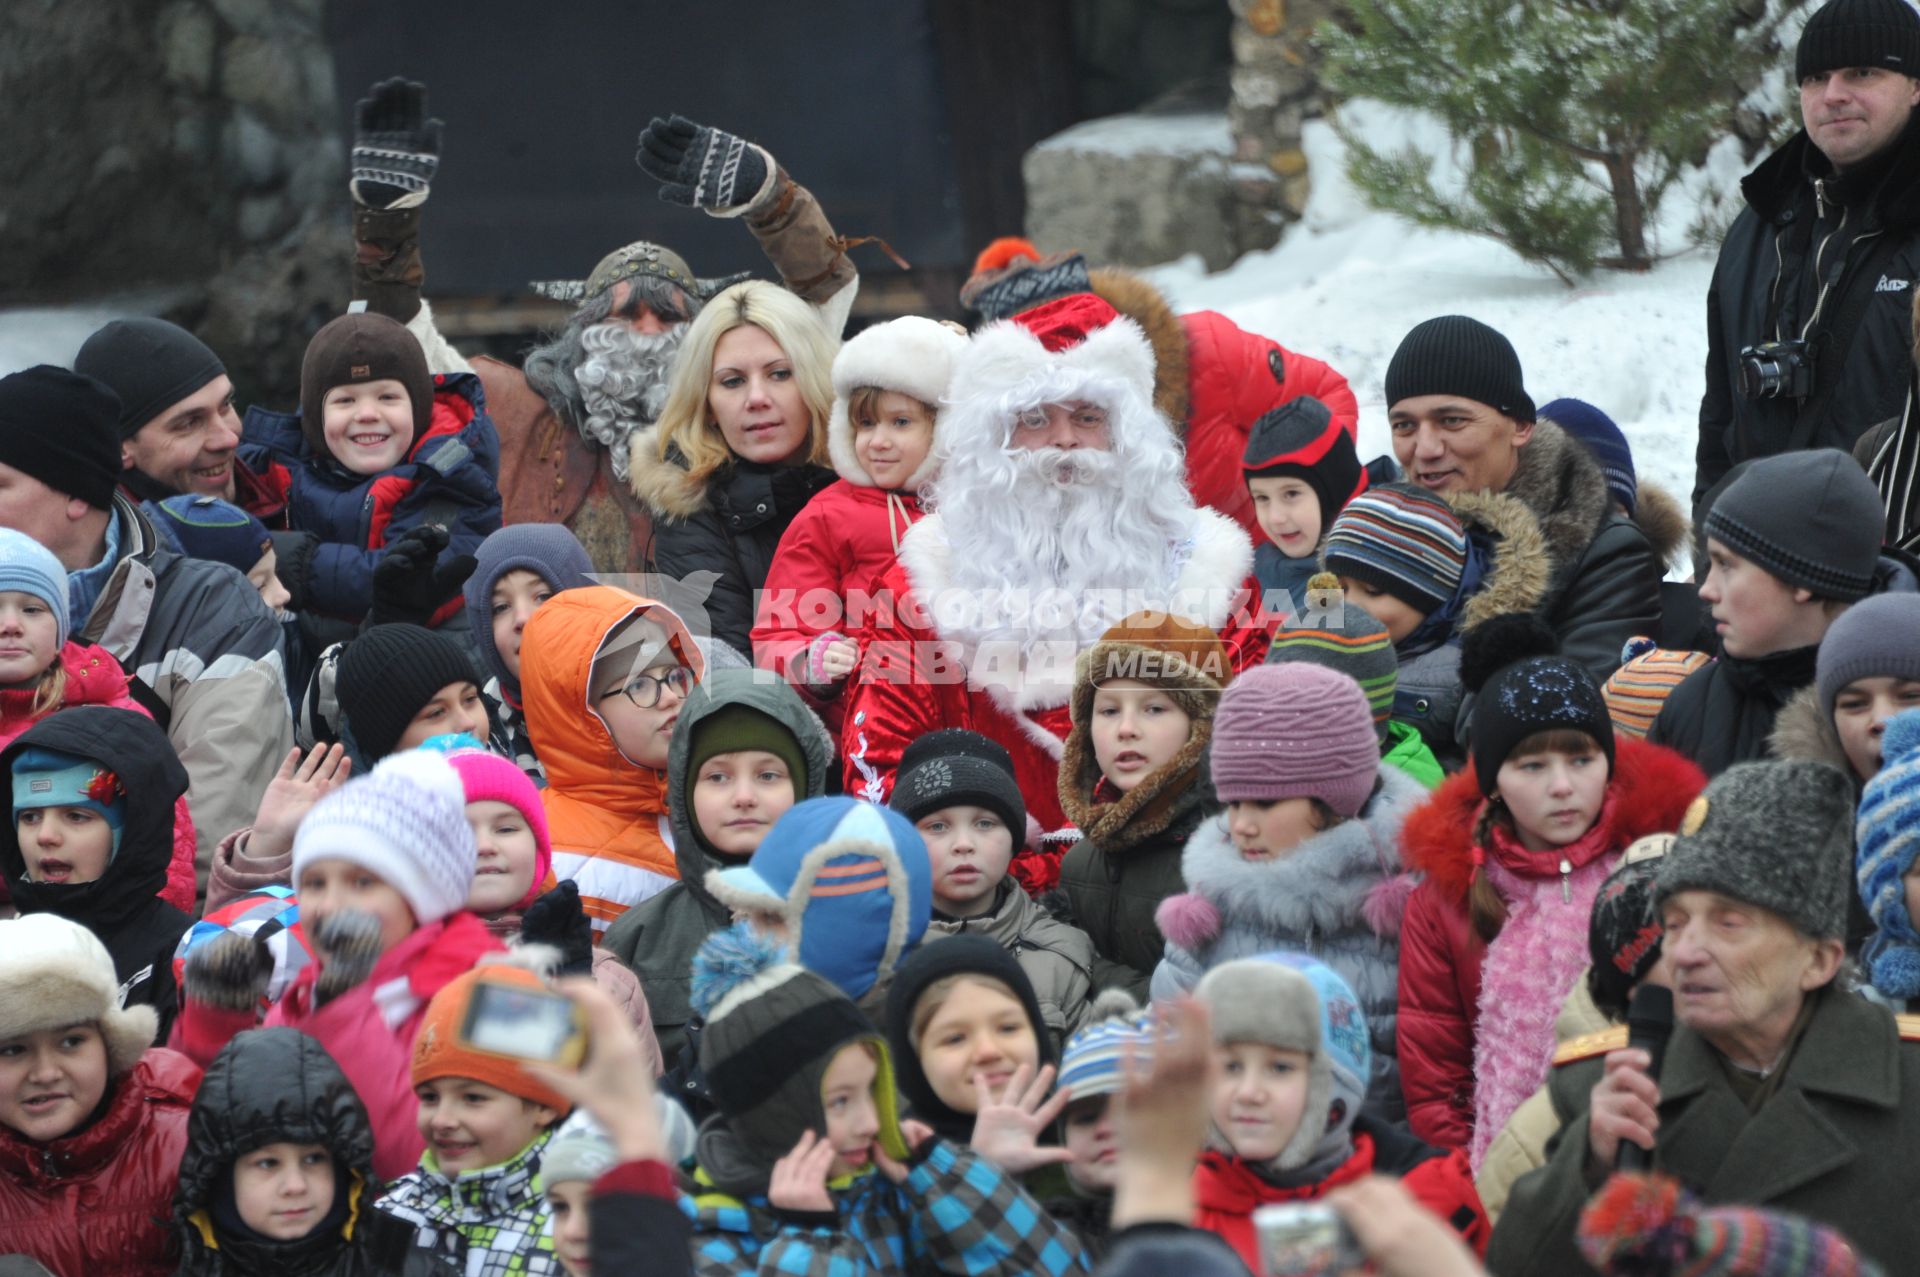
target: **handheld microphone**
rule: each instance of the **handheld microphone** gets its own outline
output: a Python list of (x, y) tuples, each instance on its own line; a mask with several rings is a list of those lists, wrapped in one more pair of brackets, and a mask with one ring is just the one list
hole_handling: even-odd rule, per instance
[[(1651, 1059), (1647, 1073), (1655, 1082), (1659, 1081), (1666, 1046), (1674, 1027), (1672, 990), (1658, 985), (1642, 984), (1632, 995), (1627, 1021), (1629, 1028), (1628, 1048), (1646, 1051)], [(1646, 1172), (1652, 1169), (1652, 1152), (1628, 1140), (1621, 1140), (1616, 1157), (1616, 1171)]]

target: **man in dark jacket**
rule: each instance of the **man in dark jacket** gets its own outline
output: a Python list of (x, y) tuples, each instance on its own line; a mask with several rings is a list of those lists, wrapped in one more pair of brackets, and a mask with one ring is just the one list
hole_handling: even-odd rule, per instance
[(1852, 885), (1850, 846), (1855, 801), (1850, 780), (1822, 762), (1742, 764), (1712, 782), (1687, 818), (1656, 879), (1656, 901), (1673, 982), (1675, 1025), (1656, 1078), (1647, 1052), (1626, 1046), (1623, 1027), (1618, 1050), (1555, 1070), (1548, 1089), (1562, 1126), (1543, 1166), (1518, 1180), (1487, 1250), (1488, 1268), (1500, 1277), (1558, 1277), (1591, 1272), (1573, 1238), (1581, 1210), (1629, 1142), (1649, 1151), (1651, 1167), (1687, 1183), (1707, 1204), (1740, 1203), (1798, 1215), (1838, 1230), (1887, 1272), (1905, 1272), (1920, 1244), (1920, 1165), (1912, 1155), (1920, 1125), (1920, 1030), (1834, 982), (1844, 961), (1843, 937)]
[(121, 474), (118, 398), (96, 380), (62, 369), (40, 366), (0, 379), (0, 524), (34, 537), (67, 567), (73, 634), (106, 649), (156, 696), (169, 740), (188, 773), (202, 887), (213, 850), (225, 835), (249, 823), (261, 797), (293, 742), (279, 622), (241, 572), (223, 564), (184, 558), (161, 544), (147, 518), (116, 486)]
[(1619, 667), (1627, 639), (1660, 633), (1662, 565), (1684, 535), (1683, 521), (1644, 485), (1632, 516), (1616, 505), (1599, 464), (1588, 447), (1550, 421), (1540, 420), (1523, 383), (1518, 354), (1505, 336), (1481, 322), (1458, 315), (1433, 318), (1412, 329), (1396, 351), (1384, 378), (1395, 457), (1409, 481), (1441, 495), (1477, 491), (1505, 492), (1524, 503), (1539, 522), (1554, 569), (1538, 613), (1555, 632), (1562, 653), (1579, 661), (1602, 682)]
[[(1903, 0), (1829, 0), (1804, 28), (1795, 59), (1804, 128), (1742, 180), (1746, 206), (1723, 243), (1708, 299), (1709, 350), (1696, 456), (1695, 501), (1736, 461), (1810, 447), (1850, 448), (1863, 431), (1900, 413), (1909, 380), (1912, 288), (1920, 273), (1920, 133), (1909, 125), (1920, 84), (1920, 16)], [(1774, 342), (1780, 349), (1750, 356), (1742, 350)]]
[(1721, 643), (1721, 656), (1689, 675), (1671, 692), (1646, 738), (1688, 755), (1711, 776), (1740, 761), (1765, 757), (1776, 718), (1789, 699), (1814, 681), (1819, 643), (1847, 606), (1871, 594), (1914, 590), (1917, 584), (1908, 563), (1880, 552), (1879, 498), (1872, 482), (1850, 456), (1835, 449), (1753, 460), (1716, 500), (1705, 521), (1710, 566), (1700, 590)]

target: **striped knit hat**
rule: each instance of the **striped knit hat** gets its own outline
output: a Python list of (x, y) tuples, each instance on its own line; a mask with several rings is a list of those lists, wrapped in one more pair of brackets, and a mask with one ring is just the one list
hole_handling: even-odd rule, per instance
[(1333, 522), (1326, 539), (1322, 562), (1326, 571), (1362, 582), (1391, 595), (1425, 614), (1444, 608), (1461, 584), (1468, 557), (1467, 535), (1457, 515), (1445, 501), (1412, 484), (1398, 483), (1370, 489), (1350, 501)]
[(1850, 454), (1830, 447), (1757, 458), (1715, 501), (1705, 520), (1707, 535), (1790, 586), (1805, 589), (1817, 597), (1853, 602), (1869, 594), (1877, 567), (1886, 513), (1876, 486)]
[(1210, 757), (1212, 780), (1220, 802), (1267, 801), (1298, 797), (1317, 798), (1343, 818), (1356, 817), (1374, 791), (1380, 764), (1379, 737), (1367, 698), (1351, 677), (1319, 665), (1296, 663), (1257, 666), (1242, 673), (1226, 688), (1214, 720)]
[(1143, 1068), (1153, 1049), (1153, 1027), (1151, 1013), (1142, 1010), (1125, 990), (1111, 989), (1102, 992), (1092, 1003), (1086, 1025), (1070, 1037), (1062, 1051), (1057, 1082), (1060, 1089), (1071, 1088), (1074, 1102), (1107, 1095), (1121, 1090), (1123, 1065), (1130, 1049)]
[(1920, 923), (1908, 913), (1905, 877), (1920, 852), (1920, 710), (1908, 710), (1895, 715), (1887, 722), (1882, 745), (1882, 769), (1866, 784), (1858, 809), (1855, 875), (1860, 896), (1878, 930), (1863, 952), (1874, 988), (1890, 997), (1920, 998)]
[(1881, 1271), (1835, 1230), (1798, 1217), (1745, 1206), (1704, 1207), (1673, 1178), (1663, 1175), (1615, 1174), (1581, 1211), (1575, 1238), (1585, 1259), (1603, 1273), (1642, 1274), (1648, 1277), (1833, 1277), (1877, 1277)]
[(1582, 443), (1599, 463), (1610, 494), (1631, 515), (1637, 503), (1637, 477), (1630, 446), (1623, 432), (1608, 414), (1594, 405), (1572, 398), (1560, 398), (1541, 406), (1538, 411), (1540, 419), (1553, 422)]
[(1345, 606), (1337, 576), (1323, 572), (1309, 580), (1307, 590), (1308, 613), (1288, 616), (1274, 632), (1266, 659), (1266, 664), (1301, 663), (1323, 666), (1350, 676), (1365, 694), (1379, 732), (1385, 734), (1397, 686), (1397, 655), (1384, 625), (1359, 606)]
[(1676, 686), (1709, 661), (1706, 653), (1658, 648), (1652, 639), (1637, 637), (1629, 641), (1623, 650), (1624, 664), (1603, 684), (1602, 695), (1617, 733), (1636, 739), (1645, 739), (1655, 718)]

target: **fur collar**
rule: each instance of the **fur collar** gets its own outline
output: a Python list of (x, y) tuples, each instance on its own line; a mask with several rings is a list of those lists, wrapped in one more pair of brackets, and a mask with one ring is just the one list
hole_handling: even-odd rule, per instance
[(1401, 872), (1397, 841), (1402, 822), (1428, 795), (1423, 786), (1390, 766), (1380, 767), (1380, 786), (1358, 819), (1345, 821), (1312, 837), (1283, 859), (1266, 862), (1246, 862), (1234, 847), (1224, 812), (1200, 824), (1182, 854), (1182, 875), (1190, 891), (1208, 897), (1222, 913), (1224, 925), (1301, 938), (1350, 932), (1367, 926), (1365, 899), (1381, 882)]
[(1147, 280), (1117, 268), (1101, 267), (1088, 272), (1093, 292), (1140, 326), (1151, 344), (1155, 362), (1153, 402), (1178, 436), (1184, 438), (1190, 405), (1189, 384), (1189, 349), (1185, 327), (1161, 293)]
[[(1610, 785), (1615, 815), (1614, 840), (1621, 849), (1642, 836), (1675, 830), (1689, 805), (1705, 786), (1705, 776), (1691, 760), (1668, 748), (1620, 735), (1616, 737), (1616, 758)], [(1483, 803), (1471, 763), (1436, 788), (1426, 803), (1409, 815), (1401, 831), (1402, 857), (1408, 869), (1422, 872), (1445, 900), (1464, 904), (1473, 876), (1473, 830)]]
[(1637, 489), (1636, 504), (1632, 519), (1649, 541), (1660, 561), (1669, 568), (1685, 568), (1691, 565), (1691, 521), (1677, 499), (1656, 484), (1640, 483)]
[(1449, 497), (1448, 502), (1464, 523), (1477, 526), (1495, 538), (1492, 558), (1480, 589), (1462, 606), (1459, 628), (1463, 633), (1498, 615), (1534, 611), (1545, 599), (1556, 563), (1532, 509), (1516, 497), (1504, 493), (1468, 492)]
[[(1237, 597), (1252, 571), (1253, 548), (1245, 531), (1230, 518), (1205, 507), (1194, 510), (1190, 551), (1168, 593), (1208, 600), (1207, 614), (1192, 618), (1218, 631), (1228, 623)], [(916, 597), (929, 606), (952, 584), (953, 549), (945, 533), (943, 513), (937, 511), (920, 520), (902, 539), (898, 558)], [(999, 681), (983, 685), (968, 679), (1010, 717), (1021, 718), (1026, 711), (1055, 708), (1069, 702), (1073, 680), (1072, 662), (1050, 662), (1030, 677), (1027, 669), (999, 671)], [(971, 670), (977, 644), (990, 636), (973, 630), (937, 628), (939, 638), (961, 645), (961, 657)], [(1080, 646), (1090, 646), (1118, 617), (1100, 623), (1099, 633), (1083, 635)]]
[(1557, 568), (1564, 573), (1577, 564), (1613, 508), (1601, 469), (1585, 446), (1551, 421), (1538, 421), (1528, 442), (1519, 449), (1518, 468), (1504, 491), (1520, 499), (1533, 511)]
[(1209, 718), (1193, 722), (1188, 741), (1171, 759), (1114, 802), (1095, 802), (1093, 795), (1102, 778), (1085, 723), (1075, 723), (1065, 742), (1059, 769), (1059, 796), (1064, 814), (1088, 841), (1110, 853), (1130, 848), (1162, 834), (1203, 799), (1211, 798), (1211, 779), (1206, 763), (1213, 721)]
[(630, 453), (630, 485), (633, 492), (652, 512), (670, 519), (686, 519), (703, 510), (708, 502), (708, 482), (691, 477), (686, 460), (674, 451), (661, 458), (657, 452), (657, 432), (646, 441), (636, 441), (636, 446)]
[(1768, 756), (1776, 759), (1827, 762), (1853, 777), (1852, 768), (1830, 719), (1822, 713), (1817, 685), (1808, 685), (1799, 690), (1778, 713), (1768, 743)]

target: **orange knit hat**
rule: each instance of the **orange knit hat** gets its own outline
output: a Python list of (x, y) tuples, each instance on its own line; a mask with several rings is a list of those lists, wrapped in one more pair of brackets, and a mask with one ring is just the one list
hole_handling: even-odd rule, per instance
[(549, 988), (537, 974), (523, 968), (490, 963), (470, 970), (441, 989), (432, 999), (413, 1047), (411, 1074), (413, 1085), (440, 1078), (457, 1077), (478, 1081), (565, 1115), (572, 1106), (568, 1099), (535, 1080), (514, 1058), (475, 1050), (460, 1041), (460, 1031), (477, 986), (483, 978), (488, 982), (544, 991)]

